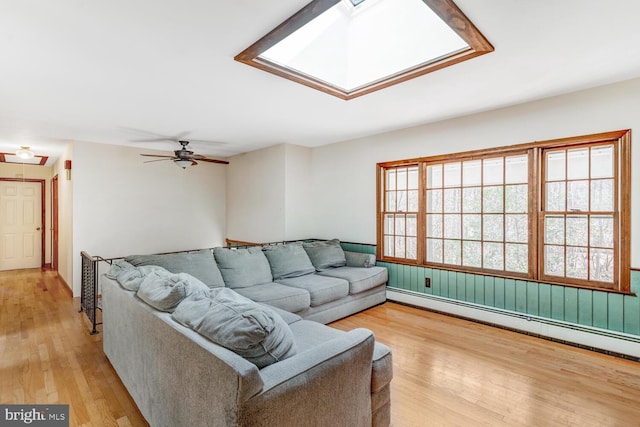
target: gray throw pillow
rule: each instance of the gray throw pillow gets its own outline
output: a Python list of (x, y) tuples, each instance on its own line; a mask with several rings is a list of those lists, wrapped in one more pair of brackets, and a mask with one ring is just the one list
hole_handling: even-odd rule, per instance
[(273, 279), (274, 280), (303, 276), (315, 272), (315, 268), (301, 244), (296, 243), (294, 244), (276, 245), (263, 247), (262, 249), (269, 262)]
[(303, 246), (316, 270), (320, 271), (335, 267), (341, 267), (346, 265), (346, 257), (338, 239), (334, 239), (326, 241), (304, 242)]
[(207, 286), (192, 276), (186, 273), (173, 274), (159, 270), (154, 270), (147, 275), (141, 282), (136, 295), (145, 302), (158, 310), (168, 312), (172, 312), (180, 302), (190, 295), (200, 295), (207, 296), (210, 290)]
[(210, 250), (204, 249), (199, 251), (188, 253), (182, 253), (155, 255), (135, 255), (126, 257), (124, 260), (135, 266), (140, 266), (157, 265), (162, 267), (173, 273), (187, 273), (197, 278), (211, 288), (226, 286)]
[(271, 283), (273, 280), (269, 263), (260, 247), (253, 247), (245, 249), (214, 248), (214, 255), (222, 276), (227, 287), (232, 288), (243, 288), (262, 284)]
[(260, 368), (285, 359), (296, 354), (296, 347), (291, 330), (281, 317), (272, 310), (248, 299), (227, 288), (212, 289), (208, 295), (194, 294), (180, 303), (171, 316), (178, 322), (194, 330), (217, 344), (226, 348), (243, 357)]

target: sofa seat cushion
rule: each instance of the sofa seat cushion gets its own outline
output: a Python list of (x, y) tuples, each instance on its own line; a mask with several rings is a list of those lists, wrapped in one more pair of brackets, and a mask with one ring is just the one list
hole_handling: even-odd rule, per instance
[(303, 276), (315, 272), (315, 268), (306, 252), (300, 243), (266, 246), (262, 248), (262, 250), (269, 262), (274, 282), (275, 280)]
[(273, 306), (293, 313), (305, 310), (310, 307), (310, 296), (307, 291), (300, 289), (275, 283), (265, 284), (242, 288), (235, 289), (236, 292), (256, 302), (268, 304)]
[(310, 295), (310, 305), (313, 307), (317, 306), (346, 297), (349, 293), (349, 283), (342, 279), (314, 274), (297, 277), (277, 280), (276, 282), (284, 285), (306, 290)]
[(218, 247), (214, 249), (214, 256), (223, 278), (226, 286), (233, 289), (249, 287), (262, 284), (271, 283), (273, 280), (269, 263), (260, 247), (253, 247), (246, 249), (231, 249)]
[(388, 273), (386, 268), (382, 267), (359, 268), (355, 267), (340, 267), (338, 268), (330, 269), (319, 272), (317, 274), (325, 276), (344, 279), (348, 281), (350, 285), (349, 294), (356, 294), (368, 290), (385, 283), (388, 281)]
[(292, 333), (289, 327), (278, 314), (265, 306), (256, 303), (227, 288), (212, 290), (206, 294), (195, 294), (181, 302), (174, 312), (172, 317), (180, 323), (196, 331), (215, 343), (235, 352), (260, 368), (296, 355), (296, 348)]
[(153, 255), (134, 255), (126, 257), (125, 261), (136, 267), (155, 265), (160, 266), (173, 273), (187, 273), (195, 277), (205, 284), (210, 288), (221, 287), (225, 286), (223, 279), (210, 250), (205, 249), (196, 252)]
[(371, 387), (372, 393), (380, 391), (392, 381), (393, 374), (392, 354), (390, 348), (381, 343), (377, 342), (374, 348), (372, 367), (372, 383)]
[(173, 274), (163, 269), (161, 270), (154, 270), (148, 273), (141, 282), (136, 294), (144, 302), (160, 311), (171, 312), (186, 298), (192, 295), (197, 295), (208, 296), (210, 289), (204, 284), (194, 277), (186, 273)]

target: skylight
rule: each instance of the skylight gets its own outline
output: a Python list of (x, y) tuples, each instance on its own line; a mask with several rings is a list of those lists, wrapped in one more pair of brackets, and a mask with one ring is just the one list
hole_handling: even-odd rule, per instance
[[(473, 25), (451, 1), (419, 0), (315, 0), (266, 36), (238, 55), (237, 60), (345, 99), (350, 99), (491, 51), (492, 47)], [(449, 25), (456, 22), (455, 30)]]

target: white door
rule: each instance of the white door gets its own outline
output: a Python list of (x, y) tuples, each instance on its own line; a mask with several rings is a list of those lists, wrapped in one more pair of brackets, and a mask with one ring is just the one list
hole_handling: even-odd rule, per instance
[(41, 184), (37, 182), (26, 182), (0, 181), (0, 270), (9, 270), (41, 267), (42, 233), (42, 203)]

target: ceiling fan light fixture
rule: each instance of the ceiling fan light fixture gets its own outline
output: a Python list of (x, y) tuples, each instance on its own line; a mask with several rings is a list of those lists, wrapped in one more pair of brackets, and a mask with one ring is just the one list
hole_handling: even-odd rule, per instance
[(183, 169), (187, 169), (186, 168), (191, 166), (193, 162), (192, 160), (182, 159), (177, 159), (173, 161), (175, 164)]
[(33, 152), (29, 150), (29, 146), (21, 146), (21, 148), (20, 149), (16, 151), (16, 156), (24, 160), (28, 160), (34, 158), (34, 156), (35, 156)]

